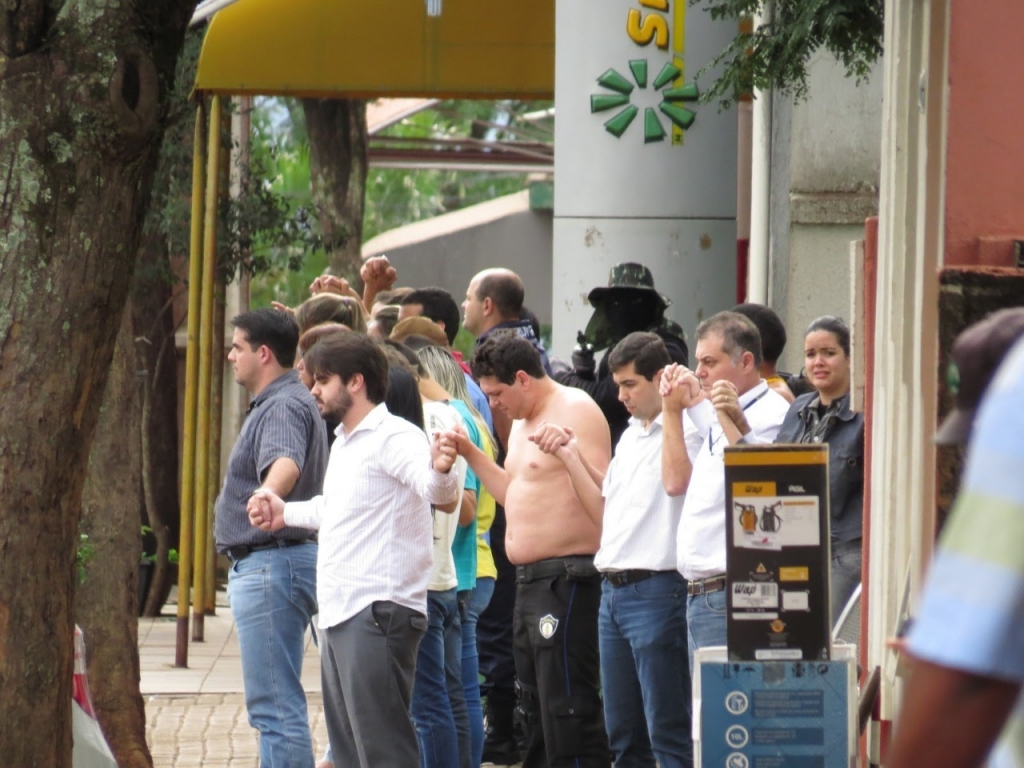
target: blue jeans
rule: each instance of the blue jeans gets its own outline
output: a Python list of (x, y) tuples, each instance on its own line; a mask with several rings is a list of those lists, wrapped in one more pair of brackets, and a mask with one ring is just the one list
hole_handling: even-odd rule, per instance
[(694, 661), (694, 653), (697, 648), (727, 645), (727, 620), (726, 590), (688, 597), (687, 609), (688, 647), (691, 673), (695, 672)]
[(411, 710), (419, 741), (422, 768), (457, 768), (463, 764), (460, 760), (460, 734), (465, 740), (467, 761), (469, 746), (469, 727), (461, 676), (461, 626), (456, 589), (428, 592), (428, 627), (418, 649)]
[(260, 732), (260, 765), (264, 768), (311, 768), (314, 764), (306, 701), (301, 679), (305, 632), (316, 609), (316, 564), (318, 548), (314, 542), (296, 546), (257, 551), (233, 563), (229, 571), (228, 596), (238, 637), (249, 723)]
[(656, 760), (660, 768), (692, 768), (690, 671), (687, 663), (686, 582), (677, 571), (657, 574), (646, 580), (617, 587), (603, 581), (598, 627), (605, 721), (616, 768), (653, 768)]
[(857, 585), (861, 583), (862, 573), (862, 539), (859, 538), (851, 541), (831, 541), (831, 624), (835, 625)]
[(479, 658), (476, 635), (476, 628), (479, 617), (489, 603), (494, 590), (495, 578), (478, 578), (474, 589), (469, 592), (466, 606), (465, 619), (462, 624), (462, 642), (461, 675), (468, 715), (470, 731), (470, 767), (477, 768), (481, 765), (484, 735), (479, 672)]

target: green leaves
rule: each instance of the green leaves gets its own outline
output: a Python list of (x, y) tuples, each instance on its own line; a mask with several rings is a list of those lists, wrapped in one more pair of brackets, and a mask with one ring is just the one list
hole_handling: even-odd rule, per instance
[(742, 95), (751, 93), (755, 89), (777, 91), (797, 100), (807, 97), (807, 65), (812, 55), (823, 48), (843, 64), (848, 74), (860, 82), (866, 78), (882, 52), (884, 0), (779, 0), (771, 4), (766, 0), (691, 0), (692, 4), (705, 8), (714, 19), (735, 20), (764, 13), (769, 4), (774, 10), (774, 19), (751, 32), (740, 32), (722, 52), (697, 75), (724, 63), (724, 71), (703, 97), (707, 101), (718, 101), (722, 108), (727, 108)]

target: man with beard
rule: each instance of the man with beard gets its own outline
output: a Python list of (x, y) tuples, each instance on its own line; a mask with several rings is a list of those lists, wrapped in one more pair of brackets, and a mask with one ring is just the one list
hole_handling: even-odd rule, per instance
[(630, 333), (644, 331), (656, 333), (663, 341), (673, 362), (688, 366), (688, 350), (682, 329), (664, 315), (671, 301), (655, 290), (653, 276), (649, 268), (641, 264), (628, 262), (612, 266), (607, 287), (595, 287), (587, 297), (595, 310), (572, 357), (573, 369), (558, 371), (554, 377), (559, 383), (586, 391), (597, 402), (609, 424), (613, 449), (629, 423), (630, 415), (618, 398), (618, 391), (605, 354), (595, 372), (595, 351), (610, 349)]
[(340, 420), (321, 496), (308, 501), (287, 503), (269, 489), (255, 493), (247, 506), (252, 525), (268, 532), (291, 526), (320, 531), (320, 554), (317, 561), (317, 595), (323, 643), (321, 658), (325, 716), (335, 764), (355, 768), (406, 768), (420, 764), (416, 733), (409, 713), (417, 648), (427, 626), (427, 589), (432, 557), (432, 505), (444, 506), (456, 500), (460, 491), (457, 473), (451, 471), (457, 457), (453, 444), (436, 436), (430, 443), (423, 432), (409, 422), (389, 413), (385, 405), (389, 364), (378, 344), (361, 334), (328, 335), (308, 352), (304, 361), (315, 382), (312, 391), (322, 414)]
[(313, 768), (313, 757), (305, 695), (300, 681), (305, 631), (317, 609), (315, 596), (317, 545), (310, 531), (290, 526), (271, 533), (251, 528), (246, 512), (249, 496), (260, 487), (290, 501), (308, 500), (321, 492), (327, 460), (327, 433), (313, 399), (292, 366), (299, 334), (296, 321), (289, 313), (267, 308), (241, 314), (231, 321), (235, 328), (229, 359), (233, 364), (235, 378), (253, 397), (230, 458), (223, 488), (216, 502), (215, 537), (218, 551), (230, 557), (228, 595), (239, 639), (246, 702), (250, 724), (259, 731), (261, 764)]

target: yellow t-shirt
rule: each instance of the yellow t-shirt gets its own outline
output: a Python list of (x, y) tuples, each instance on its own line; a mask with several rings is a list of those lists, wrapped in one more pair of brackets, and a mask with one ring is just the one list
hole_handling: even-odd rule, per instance
[[(496, 513), (496, 501), (482, 484), (478, 500), (476, 521), (477, 527), (477, 578), (497, 578), (497, 570), (486, 534), (488, 533), (494, 521)], [(486, 440), (484, 448), (485, 452), (491, 460), (495, 459), (496, 454), (493, 440)]]

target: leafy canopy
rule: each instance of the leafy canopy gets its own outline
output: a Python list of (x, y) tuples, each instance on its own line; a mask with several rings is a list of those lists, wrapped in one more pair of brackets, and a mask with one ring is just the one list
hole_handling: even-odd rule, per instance
[(729, 0), (690, 0), (709, 12), (713, 19), (742, 21), (772, 11), (773, 16), (768, 22), (751, 31), (745, 25), (731, 42), (704, 70), (724, 64), (724, 71), (704, 95), (706, 101), (718, 101), (724, 109), (742, 96), (755, 90), (774, 90), (800, 101), (807, 96), (807, 66), (812, 55), (822, 48), (832, 54), (859, 83), (869, 76), (872, 66), (882, 53), (884, 0)]

